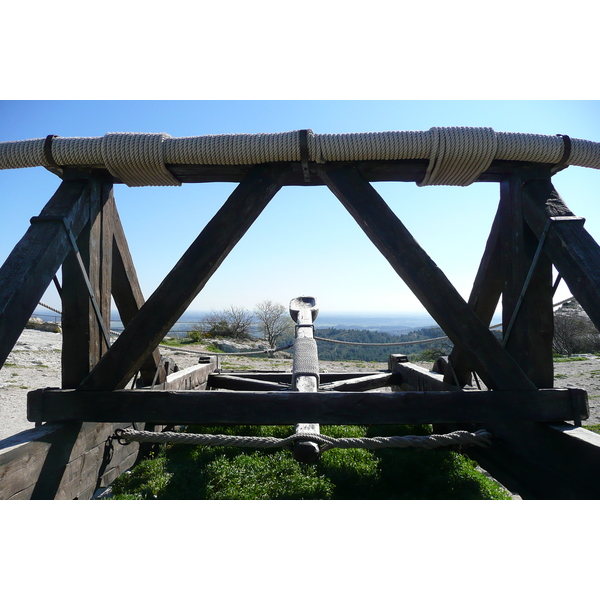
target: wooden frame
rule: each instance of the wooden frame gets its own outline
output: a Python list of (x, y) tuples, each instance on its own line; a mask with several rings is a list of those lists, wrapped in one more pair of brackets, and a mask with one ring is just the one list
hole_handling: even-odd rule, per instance
[[(465, 302), (371, 185), (375, 181), (422, 181), (428, 161), (363, 161), (308, 166), (310, 178), (306, 180), (302, 164), (295, 162), (256, 166), (166, 166), (181, 182), (232, 181), (240, 184), (151, 297), (144, 302), (114, 200), (113, 185), (119, 182), (104, 169), (60, 170), (63, 183), (0, 269), (0, 366), (4, 362), (33, 310), (60, 266), (63, 270), (64, 335), (62, 389), (31, 391), (28, 400), (29, 419), (44, 425), (0, 443), (0, 498), (87, 498), (137, 460), (137, 445), (117, 454), (109, 450), (115, 429), (130, 421), (149, 427), (188, 423), (434, 423), (437, 429), (487, 427), (496, 440), (490, 448), (469, 450), (496, 477), (507, 482), (526, 497), (600, 497), (600, 487), (586, 481), (600, 458), (598, 438), (560, 422), (587, 418), (585, 391), (553, 389), (551, 350), (552, 330), (552, 263), (596, 325), (600, 325), (600, 248), (553, 190), (549, 165), (495, 161), (478, 180), (500, 182), (501, 201), (469, 300)], [(326, 185), (338, 198), (455, 344), (447, 373), (438, 376), (391, 355), (388, 373), (322, 374), (320, 392), (288, 391), (292, 376), (279, 373), (215, 373), (214, 362), (166, 377), (157, 346), (281, 186), (285, 185)], [(108, 321), (111, 295), (126, 328), (109, 348), (101, 334), (101, 321)], [(501, 344), (487, 328), (501, 296), (503, 303), (503, 326), (515, 322), (507, 342)], [(474, 371), (492, 391), (462, 390)], [(70, 238), (74, 237), (91, 288), (85, 282)], [(143, 389), (122, 389), (138, 371)], [(392, 393), (371, 392), (382, 386), (391, 387)], [(22, 469), (23, 460), (31, 460), (29, 469)], [(147, 389), (156, 376), (157, 388)]]

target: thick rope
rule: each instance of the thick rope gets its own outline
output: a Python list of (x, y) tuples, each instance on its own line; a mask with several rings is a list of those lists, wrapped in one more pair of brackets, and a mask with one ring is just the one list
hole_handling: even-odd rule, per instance
[(393, 448), (408, 448), (433, 449), (452, 445), (471, 444), (486, 446), (490, 444), (491, 434), (485, 430), (479, 430), (473, 433), (465, 431), (458, 431), (445, 434), (436, 434), (428, 436), (403, 436), (360, 438), (335, 438), (320, 434), (300, 433), (285, 438), (197, 434), (170, 432), (155, 432), (141, 431), (130, 429), (117, 429), (115, 433), (118, 440), (155, 443), (221, 446), (264, 449), (288, 447), (299, 441), (310, 441), (319, 444), (321, 452), (334, 448), (359, 448), (370, 449)]
[[(53, 138), (50, 150), (51, 163), (44, 151), (45, 138), (18, 141), (0, 142), (0, 169), (61, 165), (75, 167), (104, 167), (129, 186), (162, 185), (181, 185), (164, 165), (246, 165), (279, 162), (301, 161), (300, 131), (269, 134), (228, 134), (173, 138), (167, 134), (127, 133), (109, 133), (102, 137), (88, 138)], [(564, 155), (565, 143), (563, 137), (532, 134), (496, 132), (489, 128), (451, 127), (442, 128), (434, 127), (427, 131), (400, 131), (340, 134), (318, 134), (308, 131), (308, 160), (314, 162), (419, 159), (428, 159), (429, 163), (425, 178), (418, 185), (469, 185), (495, 160), (529, 161), (550, 164), (558, 164)], [(571, 138), (571, 152), (565, 164), (600, 169), (600, 143)]]

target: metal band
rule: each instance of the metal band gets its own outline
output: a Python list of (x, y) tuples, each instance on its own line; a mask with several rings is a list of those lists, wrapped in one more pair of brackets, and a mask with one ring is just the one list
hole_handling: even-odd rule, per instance
[(571, 140), (569, 136), (564, 134), (557, 134), (557, 137), (562, 137), (564, 147), (563, 154), (559, 162), (555, 164), (551, 171), (552, 175), (561, 170), (562, 170), (568, 166), (566, 164), (569, 158), (571, 153), (572, 145)]
[(43, 149), (44, 156), (50, 167), (57, 169), (61, 169), (60, 165), (57, 164), (52, 155), (52, 143), (53, 139), (60, 136), (51, 134), (47, 136), (44, 142)]
[(308, 145), (308, 134), (310, 130), (299, 130), (299, 136), (300, 156), (301, 160), (304, 179), (305, 182), (310, 182), (310, 175), (308, 163), (309, 154)]

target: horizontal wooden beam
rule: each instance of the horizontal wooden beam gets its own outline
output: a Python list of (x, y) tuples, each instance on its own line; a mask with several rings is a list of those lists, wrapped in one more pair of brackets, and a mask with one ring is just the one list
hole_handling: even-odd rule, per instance
[(168, 375), (165, 381), (157, 387), (161, 389), (172, 390), (203, 390), (207, 388), (207, 384), (210, 378), (212, 373), (216, 368), (216, 358), (211, 358), (209, 363), (195, 365)]
[(139, 421), (163, 424), (291, 424), (306, 422), (326, 424), (395, 424), (532, 421), (544, 422), (588, 417), (587, 393), (582, 389), (557, 389), (522, 391), (447, 391), (425, 392), (249, 392), (144, 390), (90, 391), (45, 389), (29, 392), (27, 413), (29, 421), (83, 421), (94, 422)]
[[(242, 378), (250, 378), (264, 381), (268, 381), (282, 383), (289, 383), (291, 386), (292, 376), (292, 372), (274, 371), (221, 371), (221, 373)], [(370, 372), (357, 371), (353, 372), (319, 372), (319, 378), (321, 383), (327, 383), (383, 373), (382, 371)]]
[(397, 385), (396, 391), (459, 391), (458, 387), (445, 382), (443, 375), (436, 373), (414, 364), (405, 361), (405, 355), (397, 354), (391, 354), (388, 359), (389, 371), (399, 376), (400, 381)]
[[(425, 159), (406, 159), (402, 160), (378, 160), (343, 162), (330, 162), (331, 165), (357, 165), (367, 180), (372, 182), (383, 181), (419, 182), (424, 179), (429, 161)], [(241, 182), (255, 165), (194, 165), (166, 164), (167, 169), (182, 183)], [(517, 161), (494, 160), (488, 169), (477, 178), (478, 182), (499, 182), (508, 174), (516, 170), (538, 170), (541, 164)], [(303, 167), (300, 162), (289, 162), (290, 173), (284, 185), (312, 186), (325, 184), (319, 174), (319, 164), (309, 162), (310, 181), (305, 181)], [(113, 176), (103, 166), (97, 166), (78, 170), (85, 176), (102, 176), (110, 178), (113, 183), (120, 184), (121, 180)], [(554, 165), (541, 165), (548, 168)]]
[(320, 386), (320, 391), (366, 391), (379, 388), (391, 386), (398, 382), (400, 378), (398, 375), (391, 373), (375, 373), (344, 380), (335, 381), (330, 383), (325, 383)]
[(208, 387), (212, 389), (252, 391), (270, 391), (283, 390), (291, 386), (291, 377), (289, 384), (285, 384), (257, 379), (250, 377), (241, 377), (228, 374), (211, 374), (208, 379)]

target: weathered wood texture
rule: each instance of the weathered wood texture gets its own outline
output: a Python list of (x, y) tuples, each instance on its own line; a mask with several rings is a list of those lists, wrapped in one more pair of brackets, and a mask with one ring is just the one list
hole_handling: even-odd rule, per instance
[(399, 377), (392, 373), (375, 373), (349, 379), (325, 383), (320, 386), (320, 391), (368, 391), (374, 389), (385, 387), (389, 387), (398, 383)]
[[(583, 220), (566, 220), (562, 221), (554, 221), (549, 228), (544, 248), (545, 252), (555, 266), (573, 294), (598, 329), (600, 326), (600, 247), (583, 226)], [(548, 179), (541, 179), (526, 182), (523, 189), (524, 195), (524, 215), (528, 225), (539, 239), (550, 217), (571, 217), (575, 216), (565, 204)]]
[(586, 419), (588, 414), (586, 391), (573, 389), (558, 389), (523, 391), (443, 391), (421, 392), (267, 392), (179, 391), (149, 390), (85, 391), (45, 389), (28, 393), (28, 420), (33, 421), (88, 421), (92, 422), (135, 421), (168, 424), (285, 424), (308, 423), (335, 424), (397, 424), (514, 421), (521, 420), (544, 421), (570, 420), (579, 415)]
[[(333, 163), (341, 166), (352, 165), (357, 167), (368, 181), (388, 181), (419, 182), (424, 179), (429, 163), (428, 159), (402, 159), (400, 160), (377, 160), (342, 162)], [(200, 165), (166, 164), (167, 169), (182, 183), (241, 182), (252, 169), (254, 165)], [(505, 174), (517, 169), (534, 170), (539, 168), (539, 163), (530, 163), (518, 161), (494, 160), (488, 169), (477, 178), (478, 182), (499, 182)], [(310, 162), (308, 166), (310, 175), (310, 182), (305, 181), (303, 167), (300, 162), (291, 162), (286, 185), (303, 186), (325, 185), (321, 178), (320, 165)], [(99, 176), (109, 178), (116, 184), (122, 184), (121, 180), (113, 176), (100, 165), (78, 169), (81, 175), (87, 177)], [(547, 165), (549, 169), (554, 165)]]
[(216, 367), (216, 358), (213, 357), (209, 363), (195, 365), (168, 375), (166, 379), (163, 383), (158, 385), (159, 389), (172, 390), (205, 390), (212, 374)]
[(498, 389), (534, 389), (535, 387), (509, 353), (504, 350), (494, 336), (475, 314), (439, 268), (414, 239), (403, 224), (370, 184), (364, 180), (355, 168), (342, 169), (323, 167), (322, 177), (372, 241), (451, 340), (468, 358), (489, 388)]
[(390, 354), (388, 361), (388, 367), (390, 372), (400, 378), (399, 383), (396, 379), (395, 385), (392, 389), (396, 391), (458, 391), (459, 388), (451, 384), (445, 382), (443, 375), (428, 370), (424, 368), (406, 361), (406, 356), (399, 354)]
[(0, 270), (0, 366), (2, 366), (46, 290), (71, 248), (66, 229), (60, 219), (64, 217), (73, 234), (77, 237), (89, 220), (88, 198), (89, 197), (88, 181), (67, 181), (62, 183), (55, 194), (41, 212), (40, 217), (60, 220), (45, 220), (32, 223), (23, 237), (10, 254)]
[[(536, 259), (539, 242), (525, 222), (523, 215), (523, 176), (519, 171), (502, 181), (500, 207), (502, 222), (501, 249), (504, 283), (502, 294), (503, 343), (507, 351), (514, 357), (528, 377), (539, 388), (548, 388), (554, 385), (552, 345), (553, 335), (553, 315), (552, 264), (545, 253), (540, 253)], [(522, 291), (529, 276), (528, 284), (524, 296)], [(536, 263), (529, 274), (535, 259)]]
[(525, 499), (580, 499), (600, 499), (600, 479), (597, 475), (600, 469), (600, 435), (588, 432), (584, 435), (577, 435), (582, 429), (565, 423), (550, 424), (526, 422), (509, 423), (487, 423), (483, 426), (493, 435), (491, 448), (470, 448), (466, 452), (494, 477), (515, 493), (519, 494)]
[(123, 446), (109, 440), (116, 428), (131, 426), (131, 422), (123, 423), (92, 423), (48, 424), (10, 437), (0, 442), (0, 499), (91, 499), (97, 488), (106, 486), (135, 463), (139, 447), (139, 443)]
[(148, 300), (143, 305), (99, 363), (82, 384), (81, 389), (95, 389), (114, 390), (126, 384), (187, 308), (230, 252), (280, 188), (285, 174), (285, 165), (273, 169), (258, 167), (239, 185)]
[[(111, 220), (112, 242), (112, 295), (122, 323), (125, 327), (135, 316), (144, 303), (144, 299), (126, 238), (112, 193), (104, 210), (110, 214)], [(150, 385), (154, 379), (157, 369), (160, 367), (156, 383), (163, 383), (165, 379), (165, 370), (160, 361), (161, 356), (158, 347), (145, 359), (140, 368), (140, 377), (144, 385)]]
[(222, 374), (214, 375), (209, 376), (208, 385), (209, 389), (216, 389), (238, 391), (271, 391), (288, 389), (292, 384), (284, 384), (257, 379), (250, 377), (241, 377), (228, 374)]
[(111, 195), (112, 186), (103, 184), (98, 180), (91, 180), (90, 185), (90, 193), (88, 207), (88, 222), (77, 238), (78, 256), (72, 249), (66, 257), (62, 267), (62, 290), (61, 294), (62, 310), (62, 388), (73, 388), (80, 384), (98, 362), (107, 348), (81, 266), (85, 269), (96, 302), (107, 330), (110, 326), (111, 274), (112, 266), (112, 234), (109, 216), (105, 214), (104, 206)]

